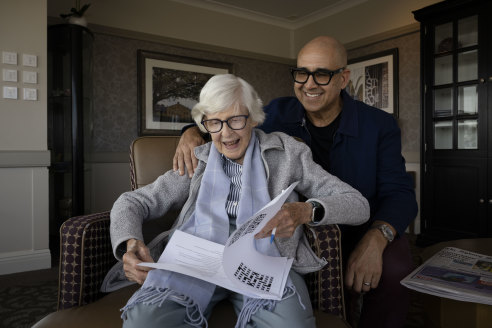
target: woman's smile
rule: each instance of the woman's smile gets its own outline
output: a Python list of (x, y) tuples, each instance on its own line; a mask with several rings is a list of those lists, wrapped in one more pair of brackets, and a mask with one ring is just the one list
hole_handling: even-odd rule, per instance
[(240, 139), (235, 139), (237, 140), (229, 141), (223, 141), (223, 143), (227, 149), (233, 150), (233, 149), (237, 148), (238, 142), (239, 144)]

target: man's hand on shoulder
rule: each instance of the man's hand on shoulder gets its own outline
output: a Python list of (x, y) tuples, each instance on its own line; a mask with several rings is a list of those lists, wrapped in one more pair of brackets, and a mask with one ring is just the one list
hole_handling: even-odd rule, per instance
[(177, 146), (175, 154), (173, 160), (173, 170), (175, 171), (179, 170), (180, 175), (185, 175), (185, 167), (188, 172), (189, 177), (191, 178), (198, 164), (198, 161), (194, 154), (194, 148), (201, 145), (205, 143), (205, 141), (202, 136), (198, 127), (194, 126), (187, 129), (182, 135)]

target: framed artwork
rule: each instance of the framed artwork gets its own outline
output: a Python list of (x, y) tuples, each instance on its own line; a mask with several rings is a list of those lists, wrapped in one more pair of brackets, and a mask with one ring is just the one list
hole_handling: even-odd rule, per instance
[(346, 91), (355, 99), (362, 101), (367, 104), (376, 107), (394, 115), (396, 119), (398, 116), (398, 48), (388, 50), (367, 56), (350, 60), (348, 62), (347, 68), (351, 70), (350, 79)]
[(138, 89), (138, 135), (179, 135), (182, 127), (194, 122), (191, 116), (191, 110), (198, 101), (200, 92), (203, 86), (213, 75), (220, 74), (232, 73), (232, 64), (146, 51), (138, 49), (137, 53)]

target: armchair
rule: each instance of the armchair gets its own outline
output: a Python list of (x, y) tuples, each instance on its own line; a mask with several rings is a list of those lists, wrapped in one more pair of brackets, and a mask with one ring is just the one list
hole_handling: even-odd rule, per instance
[[(112, 252), (109, 234), (109, 212), (69, 218), (60, 229), (60, 258), (58, 304), (58, 311), (49, 315), (36, 324), (34, 328), (51, 327), (122, 327), (118, 312), (138, 286), (132, 285), (106, 295), (99, 290), (105, 275), (116, 262)], [(305, 276), (317, 322), (317, 327), (349, 327), (345, 320), (346, 316), (343, 297), (340, 230), (336, 224), (314, 228), (314, 234), (306, 227), (306, 234), (313, 249), (319, 257), (324, 257), (329, 262), (322, 270)], [(130, 148), (131, 186), (132, 190), (152, 182), (161, 174), (172, 168), (172, 159), (179, 137), (149, 136), (136, 139)], [(235, 316), (231, 305), (223, 301), (215, 309), (209, 322), (209, 327), (232, 327)], [(152, 227), (144, 227), (144, 238), (149, 242), (153, 231), (163, 231), (169, 229), (176, 215), (169, 212), (164, 218), (151, 223)]]

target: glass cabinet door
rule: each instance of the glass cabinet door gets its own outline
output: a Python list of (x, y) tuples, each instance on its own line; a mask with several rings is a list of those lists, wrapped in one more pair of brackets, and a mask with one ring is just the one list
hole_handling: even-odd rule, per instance
[(421, 232), (416, 241), (424, 246), (442, 241), (469, 238), (492, 237), (492, 57), (492, 41), (491, 24), (492, 0), (444, 0), (414, 11), (415, 19), (420, 22), (421, 52), (421, 123), (421, 165), (420, 206)]
[(453, 150), (460, 149), (478, 149), (478, 124), (479, 118), (477, 85), (478, 87), (478, 15), (473, 15), (442, 24), (434, 26), (434, 66), (432, 90), (433, 96), (433, 111), (432, 115), (433, 125), (433, 149), (440, 150), (449, 149)]

